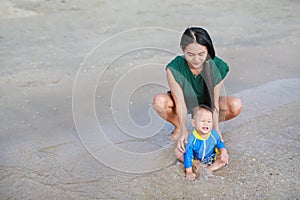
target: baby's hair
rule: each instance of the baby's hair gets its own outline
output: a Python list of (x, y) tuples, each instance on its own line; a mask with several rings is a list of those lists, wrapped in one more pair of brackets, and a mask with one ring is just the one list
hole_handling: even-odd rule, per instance
[(194, 107), (192, 111), (192, 119), (194, 119), (195, 115), (200, 111), (198, 110), (204, 109), (212, 113), (213, 113), (212, 109), (208, 106), (204, 104), (201, 104), (201, 105)]

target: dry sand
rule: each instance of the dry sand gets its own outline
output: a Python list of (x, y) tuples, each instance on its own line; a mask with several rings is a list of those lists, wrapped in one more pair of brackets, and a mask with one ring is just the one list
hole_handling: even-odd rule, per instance
[[(1, 0), (0, 5), (0, 94), (0, 199), (300, 199), (299, 143), (300, 129), (299, 123), (300, 117), (300, 70), (298, 60), (300, 48), (300, 13), (300, 3), (296, 1), (238, 1), (234, 0), (221, 2), (205, 0), (197, 4), (193, 1), (112, 1), (52, 0)], [(187, 27), (192, 25), (203, 26), (210, 32), (219, 56), (226, 60), (232, 68), (222, 93), (240, 97), (243, 102), (243, 112), (238, 118), (221, 125), (230, 156), (230, 165), (216, 173), (216, 177), (208, 180), (201, 176), (194, 182), (189, 182), (184, 179), (183, 165), (174, 158), (174, 144), (168, 138), (173, 128), (157, 117), (151, 108), (152, 95), (167, 90), (164, 67), (167, 62), (181, 52), (178, 46), (180, 33)]]

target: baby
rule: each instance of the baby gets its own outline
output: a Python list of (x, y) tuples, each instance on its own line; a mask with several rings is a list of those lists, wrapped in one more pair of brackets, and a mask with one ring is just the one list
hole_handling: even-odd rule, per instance
[(228, 162), (228, 156), (226, 148), (224, 144), (221, 140), (218, 132), (212, 129), (212, 112), (210, 108), (204, 105), (193, 108), (192, 117), (192, 125), (194, 129), (188, 138), (188, 142), (186, 146), (186, 150), (184, 154), (176, 148), (175, 153), (179, 160), (183, 162), (185, 167), (186, 177), (189, 180), (195, 180), (196, 176), (192, 169), (193, 165), (193, 161), (195, 161), (194, 164), (200, 161), (201, 164), (208, 165), (207, 173), (211, 174), (215, 171), (225, 166)]

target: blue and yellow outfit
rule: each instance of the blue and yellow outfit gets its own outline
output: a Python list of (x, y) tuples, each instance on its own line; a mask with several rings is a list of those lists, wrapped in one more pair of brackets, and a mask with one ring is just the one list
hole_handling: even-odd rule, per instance
[(193, 158), (201, 161), (201, 163), (207, 164), (211, 164), (215, 159), (217, 154), (221, 148), (226, 148), (224, 143), (221, 140), (219, 135), (216, 130), (212, 130), (207, 136), (206, 139), (202, 138), (195, 129), (189, 136), (188, 139), (188, 143), (186, 147), (186, 151), (184, 154), (184, 168), (188, 168), (192, 167)]

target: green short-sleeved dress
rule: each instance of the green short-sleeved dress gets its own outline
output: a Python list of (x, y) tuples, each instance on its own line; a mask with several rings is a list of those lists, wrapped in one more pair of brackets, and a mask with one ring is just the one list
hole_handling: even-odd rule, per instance
[[(184, 96), (186, 105), (189, 112), (190, 113), (193, 107), (202, 104), (207, 104), (206, 100), (210, 97), (205, 91), (205, 83), (201, 72), (201, 75), (195, 76), (192, 73), (184, 56), (178, 56), (172, 60), (167, 66), (171, 71), (177, 83), (181, 86)], [(221, 82), (226, 76), (229, 71), (229, 66), (221, 58), (215, 57), (214, 59), (209, 60), (212, 68), (212, 75), (214, 86)]]

